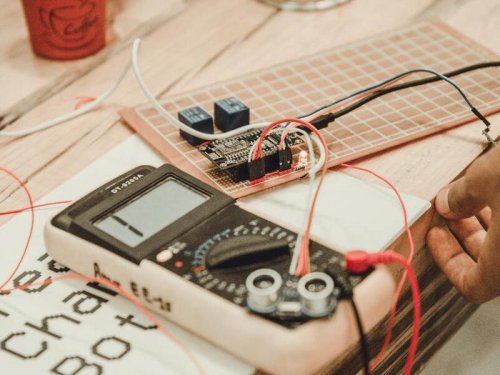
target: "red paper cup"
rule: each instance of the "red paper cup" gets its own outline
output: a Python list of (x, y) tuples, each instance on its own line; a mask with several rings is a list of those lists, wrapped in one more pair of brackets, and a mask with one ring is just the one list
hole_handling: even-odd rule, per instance
[(30, 36), (32, 48), (35, 53), (41, 56), (53, 59), (75, 59), (84, 57), (95, 53), (105, 46), (105, 0), (23, 0), (23, 5)]

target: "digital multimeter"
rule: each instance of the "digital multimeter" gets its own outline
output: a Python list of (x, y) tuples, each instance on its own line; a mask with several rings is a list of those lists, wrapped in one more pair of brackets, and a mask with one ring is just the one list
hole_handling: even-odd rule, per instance
[(105, 278), (120, 285), (142, 300), (146, 306), (247, 361), (273, 373), (303, 373), (322, 365), (330, 359), (327, 343), (334, 338), (330, 317), (335, 309), (339, 291), (330, 275), (322, 271), (343, 261), (342, 255), (315, 242), (311, 242), (310, 255), (312, 272), (302, 278), (287, 274), (296, 233), (240, 208), (234, 199), (170, 165), (160, 167), (140, 166), (120, 176), (90, 193), (59, 213), (45, 227), (45, 239), (48, 253), (58, 262), (84, 275)]

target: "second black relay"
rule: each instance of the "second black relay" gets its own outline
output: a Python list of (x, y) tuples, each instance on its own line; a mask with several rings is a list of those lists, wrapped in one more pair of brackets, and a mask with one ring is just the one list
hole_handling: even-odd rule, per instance
[(230, 131), (249, 124), (250, 120), (250, 109), (236, 97), (230, 97), (218, 101), (214, 103), (214, 110), (215, 124), (221, 131), (225, 132)]

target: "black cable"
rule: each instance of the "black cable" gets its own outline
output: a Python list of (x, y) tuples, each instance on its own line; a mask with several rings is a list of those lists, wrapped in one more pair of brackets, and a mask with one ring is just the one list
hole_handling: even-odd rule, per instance
[(360, 351), (362, 359), (364, 372), (365, 375), (369, 375), (370, 373), (369, 365), (370, 359), (367, 341), (358, 308), (353, 298), (353, 286), (347, 272), (344, 267), (343, 267), (338, 264), (331, 264), (325, 268), (325, 272), (332, 277), (336, 286), (340, 289), (340, 298), (349, 300), (351, 304), (355, 318), (360, 340)]
[(472, 105), (466, 96), (460, 88), (454, 82), (450, 80), (444, 75), (429, 69), (423, 68), (418, 68), (405, 71), (377, 83), (354, 92), (344, 97), (333, 102), (318, 108), (311, 112), (305, 115), (300, 116), (299, 118), (308, 117), (313, 115), (329, 107), (333, 106), (353, 97), (372, 90), (385, 85), (391, 82), (399, 79), (411, 74), (416, 73), (429, 73), (441, 79), (446, 81), (456, 89), (464, 99), (468, 105), (472, 107)]
[[(489, 143), (493, 146), (497, 143), (489, 136), (490, 126), (491, 125), (487, 118), (476, 108), (475, 108), (461, 88), (456, 83), (448, 78), (476, 70), (495, 67), (500, 67), (500, 61), (491, 61), (489, 62), (479, 63), (457, 69), (453, 71), (443, 74), (424, 68), (419, 68), (410, 70), (400, 73), (385, 80), (356, 91), (331, 103), (318, 108), (311, 112), (297, 117), (300, 119), (311, 116), (327, 108), (335, 105), (361, 94), (385, 85), (400, 78), (413, 73), (422, 72), (433, 74), (434, 77), (425, 78), (396, 85), (388, 88), (375, 91), (370, 95), (338, 111), (322, 115), (310, 122), (318, 129), (326, 128), (328, 124), (377, 98), (390, 93), (405, 89), (439, 81), (441, 80), (445, 81), (455, 88), (470, 108), (472, 113), (481, 121), (485, 124), (486, 128), (482, 131)], [(281, 126), (282, 129), (290, 124), (290, 122)], [(288, 144), (285, 143), (285, 149)]]
[[(443, 76), (448, 78), (476, 70), (494, 67), (500, 67), (500, 61), (493, 61), (489, 62), (475, 64), (451, 71), (442, 75), (438, 74), (434, 77), (425, 78), (395, 85), (394, 86), (376, 91), (372, 94), (336, 112), (323, 115), (312, 121), (312, 124), (321, 123), (323, 128), (325, 123), (331, 122), (345, 115), (375, 99), (387, 94), (401, 90), (443, 80)], [(459, 88), (454, 83), (453, 85), (458, 90), (471, 108), (471, 111), (488, 127), (490, 124), (488, 120), (474, 107)], [(397, 78), (393, 77), (376, 85), (377, 86), (381, 86)], [(365, 92), (373, 88), (367, 88), (359, 91)], [(395, 77), (399, 77), (408, 73), (406, 72)], [(349, 97), (355, 96), (352, 93)]]
[[(430, 69), (422, 68), (418, 68), (405, 71), (389, 78), (354, 92), (348, 95), (316, 109), (311, 112), (297, 117), (300, 119), (308, 117), (328, 108), (366, 92), (370, 91), (406, 76), (415, 73), (428, 73), (434, 75), (434, 77), (412, 81), (376, 91), (372, 94), (339, 111), (319, 116), (310, 122), (318, 129), (326, 128), (330, 122), (349, 113), (372, 100), (389, 93), (404, 89), (438, 81), (441, 80), (445, 81), (455, 88), (470, 108), (473, 114), (487, 126), (482, 132), (493, 146), (494, 143), (489, 135), (490, 128), (490, 123), (482, 113), (475, 108), (461, 88), (456, 83), (448, 78), (474, 70), (492, 67), (500, 67), (500, 62), (496, 61), (491, 62), (481, 63), (468, 66), (443, 74), (441, 74)], [(281, 128), (287, 127), (290, 123), (285, 123)], [(285, 148), (288, 146), (285, 142)]]
[(359, 334), (360, 340), (361, 351), (363, 363), (364, 371), (365, 375), (370, 375), (369, 363), (370, 355), (369, 357), (368, 345), (366, 337), (364, 333), (364, 328), (360, 316), (357, 306), (353, 298), (350, 298), (350, 302), (352, 307), (356, 322)]

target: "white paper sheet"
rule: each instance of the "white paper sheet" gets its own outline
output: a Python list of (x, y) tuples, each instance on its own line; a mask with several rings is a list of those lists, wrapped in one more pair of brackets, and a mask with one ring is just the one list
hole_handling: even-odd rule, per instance
[[(389, 188), (381, 185), (364, 182), (341, 172), (330, 172), (326, 175), (317, 200), (311, 231), (311, 236), (326, 245), (340, 252), (356, 249), (361, 249), (373, 252), (377, 252), (388, 248), (404, 231), (404, 225), (402, 209), (394, 192)], [(240, 206), (273, 220), (284, 224), (297, 231), (303, 228), (303, 222), (309, 185), (307, 179), (303, 179), (279, 188), (240, 199)], [(429, 202), (407, 194), (401, 194), (407, 210), (410, 225), (431, 207)]]
[[(195, 374), (196, 370), (185, 354), (171, 341), (154, 329), (144, 329), (151, 324), (122, 297), (111, 296), (82, 282), (62, 281), (47, 286), (0, 296), (0, 365), (2, 374), (134, 374)], [(318, 206), (312, 233), (340, 250), (352, 248), (380, 249), (393, 240), (403, 229), (399, 205), (389, 191), (338, 173), (328, 175)], [(77, 198), (119, 174), (138, 165), (145, 164), (159, 166), (164, 162), (137, 137), (132, 136), (42, 199), (40, 203)], [(306, 186), (303, 181), (246, 199), (241, 204), (250, 210), (280, 219), (285, 217), (291, 225), (300, 225), (302, 218), (301, 207)], [(193, 353), (208, 374), (251, 374), (253, 368), (194, 335), (162, 319), (169, 331)], [(54, 215), (58, 208), (37, 209), (33, 237), (26, 260), (14, 280), (19, 284), (38, 281), (68, 272), (52, 261), (45, 253), (42, 235), (44, 222)], [(17, 261), (27, 235), (30, 215), (22, 212), (0, 228), (0, 280), (4, 280)], [(404, 196), (409, 208), (411, 220), (415, 220), (428, 206), (428, 202), (412, 197)]]

